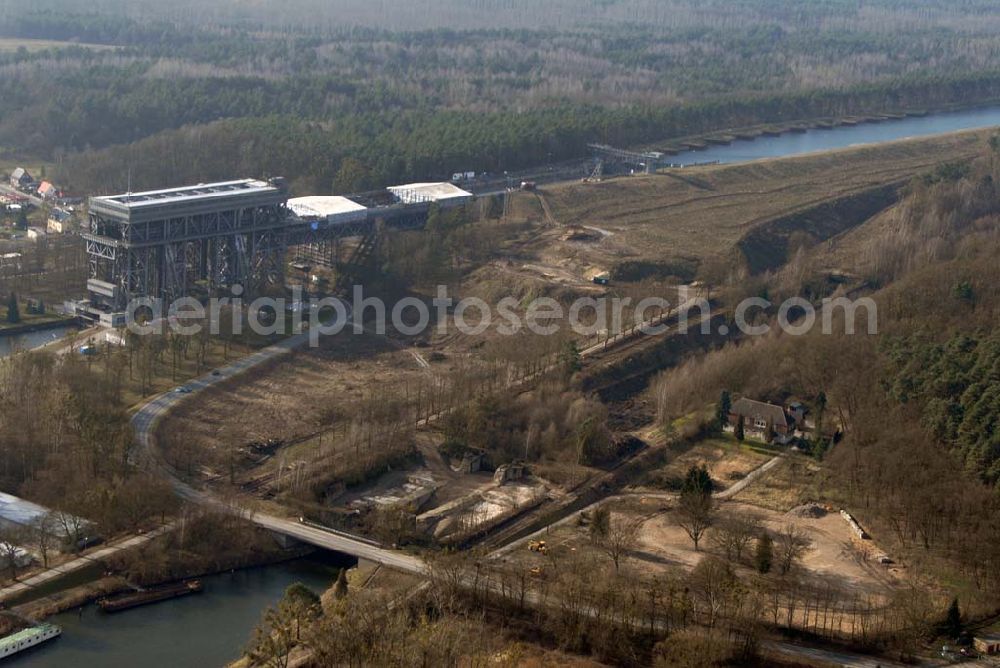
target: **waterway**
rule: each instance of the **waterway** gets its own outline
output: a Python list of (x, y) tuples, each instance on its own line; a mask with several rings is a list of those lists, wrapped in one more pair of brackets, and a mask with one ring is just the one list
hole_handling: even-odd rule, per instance
[(132, 668), (140, 664), (143, 668), (176, 668), (182, 666), (221, 666), (240, 657), (264, 611), (280, 600), (286, 587), (296, 582), (301, 582), (320, 595), (336, 578), (338, 566), (351, 563), (342, 559), (311, 557), (272, 566), (245, 570), (202, 578), (206, 590), (201, 593), (112, 614), (101, 613), (94, 604), (84, 607), (82, 614), (76, 609), (49, 618), (63, 629), (62, 637), (7, 660), (6, 665), (17, 668), (62, 668), (73, 667)]
[(785, 157), (911, 138), (921, 137), (958, 131), (986, 128), (1000, 125), (1000, 105), (994, 106), (933, 114), (921, 117), (914, 116), (877, 122), (823, 129), (811, 129), (803, 133), (788, 133), (777, 136), (763, 136), (750, 140), (737, 140), (728, 145), (711, 145), (704, 150), (686, 151), (667, 158), (671, 163), (685, 165), (704, 162), (734, 163), (769, 158)]
[(68, 327), (56, 327), (22, 334), (6, 335), (0, 334), (0, 358), (7, 357), (15, 351), (24, 351), (39, 347), (60, 339), (68, 334), (74, 328)]
[[(85, 608), (81, 616), (76, 610), (56, 616), (51, 620), (63, 627), (63, 637), (9, 661), (8, 665), (24, 668), (53, 668), (66, 666), (120, 668), (141, 665), (145, 668), (174, 668), (178, 666), (219, 666), (238, 657), (265, 609), (279, 600), (286, 586), (299, 580), (319, 593), (334, 580), (337, 567), (330, 562), (311, 559), (205, 578), (206, 592), (112, 615), (103, 615), (92, 605)], [(989, 107), (850, 126), (734, 141), (731, 145), (713, 146), (701, 151), (687, 151), (669, 159), (676, 164), (686, 164), (710, 161), (726, 163), (775, 158), (1000, 125), (1000, 106)], [(67, 333), (57, 329), (26, 334), (16, 337), (0, 337), (0, 357), (9, 354), (12, 348), (25, 349), (41, 346)]]

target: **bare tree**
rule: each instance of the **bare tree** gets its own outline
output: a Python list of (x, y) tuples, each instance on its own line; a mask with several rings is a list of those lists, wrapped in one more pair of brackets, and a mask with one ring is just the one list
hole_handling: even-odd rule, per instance
[(790, 572), (794, 566), (810, 548), (812, 543), (807, 534), (804, 530), (793, 525), (788, 525), (784, 530), (776, 533), (775, 539), (776, 555), (780, 573), (784, 575)]
[(741, 562), (749, 546), (760, 533), (761, 527), (761, 517), (753, 513), (743, 512), (734, 512), (720, 517), (710, 538), (713, 544), (725, 554), (727, 559), (737, 562)]
[(684, 530), (694, 543), (695, 551), (699, 550), (699, 542), (706, 531), (714, 524), (715, 516), (715, 505), (710, 493), (703, 493), (692, 489), (681, 494), (675, 514), (678, 525)]
[(617, 574), (620, 570), (620, 563), (623, 556), (634, 547), (637, 542), (642, 522), (641, 518), (633, 518), (622, 515), (614, 515), (608, 521), (606, 531), (595, 536), (597, 543), (613, 562)]
[(0, 529), (0, 558), (9, 569), (10, 579), (17, 579), (18, 560), (21, 555), (21, 549), (19, 545), (23, 537), (23, 533), (20, 527), (12, 526), (7, 526)]
[(50, 553), (57, 545), (57, 533), (59, 529), (59, 524), (51, 512), (47, 512), (33, 519), (29, 526), (29, 533), (32, 545), (37, 549), (38, 553), (42, 560), (43, 567), (48, 568), (49, 557)]
[(718, 558), (711, 556), (706, 556), (698, 564), (692, 572), (690, 578), (691, 589), (695, 599), (706, 618), (706, 622), (709, 627), (714, 627), (716, 623), (741, 592), (738, 580), (729, 564)]

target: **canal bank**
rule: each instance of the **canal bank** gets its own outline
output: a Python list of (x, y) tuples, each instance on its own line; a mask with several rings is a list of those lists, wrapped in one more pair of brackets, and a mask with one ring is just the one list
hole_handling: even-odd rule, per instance
[(709, 162), (717, 162), (723, 164), (789, 157), (908, 139), (927, 137), (961, 131), (982, 129), (1000, 126), (1000, 104), (921, 115), (887, 118), (874, 122), (802, 128), (782, 133), (753, 135), (734, 134), (728, 144), (705, 143), (703, 148), (679, 151), (666, 160), (673, 165), (688, 166)]
[(32, 323), (0, 329), (0, 358), (9, 356), (15, 352), (32, 350), (58, 341), (71, 332), (81, 329), (84, 325), (76, 318), (62, 318), (40, 323)]
[(315, 554), (309, 557), (264, 567), (249, 568), (200, 578), (205, 589), (201, 595), (174, 599), (112, 615), (101, 613), (94, 603), (56, 615), (47, 620), (63, 628), (62, 638), (9, 661), (6, 665), (39, 668), (74, 666), (100, 666), (108, 668), (126, 668), (141, 663), (146, 668), (174, 668), (178, 666), (220, 666), (239, 658), (266, 609), (278, 602), (289, 585), (300, 581), (319, 595), (333, 584), (340, 568), (353, 565), (353, 558), (331, 554)]
[[(64, 636), (52, 645), (17, 660), (9, 665), (41, 666), (88, 665), (116, 666), (135, 665), (138, 656), (152, 667), (184, 665), (219, 665), (238, 657), (265, 608), (277, 601), (287, 585), (300, 580), (318, 591), (331, 583), (337, 569), (316, 581), (287, 571), (294, 565), (288, 564), (205, 578), (206, 593), (202, 596), (175, 600), (128, 612), (112, 619), (98, 614), (94, 605), (85, 606), (81, 615), (73, 610), (51, 618), (66, 629)], [(857, 143), (871, 144), (903, 138), (895, 134), (916, 132), (913, 127), (898, 128), (887, 135), (884, 131), (895, 123), (905, 123), (908, 119), (869, 125), (820, 130), (739, 142), (691, 153), (697, 161), (716, 160), (732, 163), (739, 160), (708, 157), (711, 151), (756, 145), (756, 156), (742, 159), (777, 158), (804, 153), (842, 148)], [(936, 134), (1000, 124), (1000, 106), (978, 121), (951, 119), (946, 126), (929, 125), (942, 129), (925, 133)], [(886, 138), (866, 141), (847, 131), (859, 128), (881, 134)], [(811, 135), (836, 136), (836, 141), (826, 145), (809, 139)], [(782, 154), (779, 140), (794, 140), (793, 147)], [(986, 125), (951, 127), (965, 122), (982, 122)]]

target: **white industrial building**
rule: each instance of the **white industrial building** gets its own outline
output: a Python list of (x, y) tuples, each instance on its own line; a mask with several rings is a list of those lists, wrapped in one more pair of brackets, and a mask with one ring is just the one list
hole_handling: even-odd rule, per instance
[(449, 182), (439, 182), (437, 183), (418, 183), (389, 187), (388, 190), (403, 204), (435, 203), (443, 207), (459, 206), (472, 200), (474, 195)]
[(89, 525), (87, 521), (69, 514), (51, 510), (45, 507), (15, 496), (0, 492), (0, 526), (10, 529), (28, 529), (34, 527), (47, 515), (52, 515), (54, 518), (48, 531), (61, 539), (67, 539), (67, 527), (85, 527)]
[(368, 208), (345, 197), (337, 196), (308, 196), (289, 199), (287, 206), (292, 213), (301, 219), (309, 221), (325, 220), (329, 224), (334, 225), (364, 221), (367, 217)]

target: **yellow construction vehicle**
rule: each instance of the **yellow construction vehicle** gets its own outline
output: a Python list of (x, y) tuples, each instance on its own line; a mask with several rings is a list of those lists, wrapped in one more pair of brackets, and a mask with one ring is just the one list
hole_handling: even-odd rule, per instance
[(547, 554), (548, 548), (545, 541), (530, 541), (528, 546), (530, 551), (539, 553), (544, 555)]

